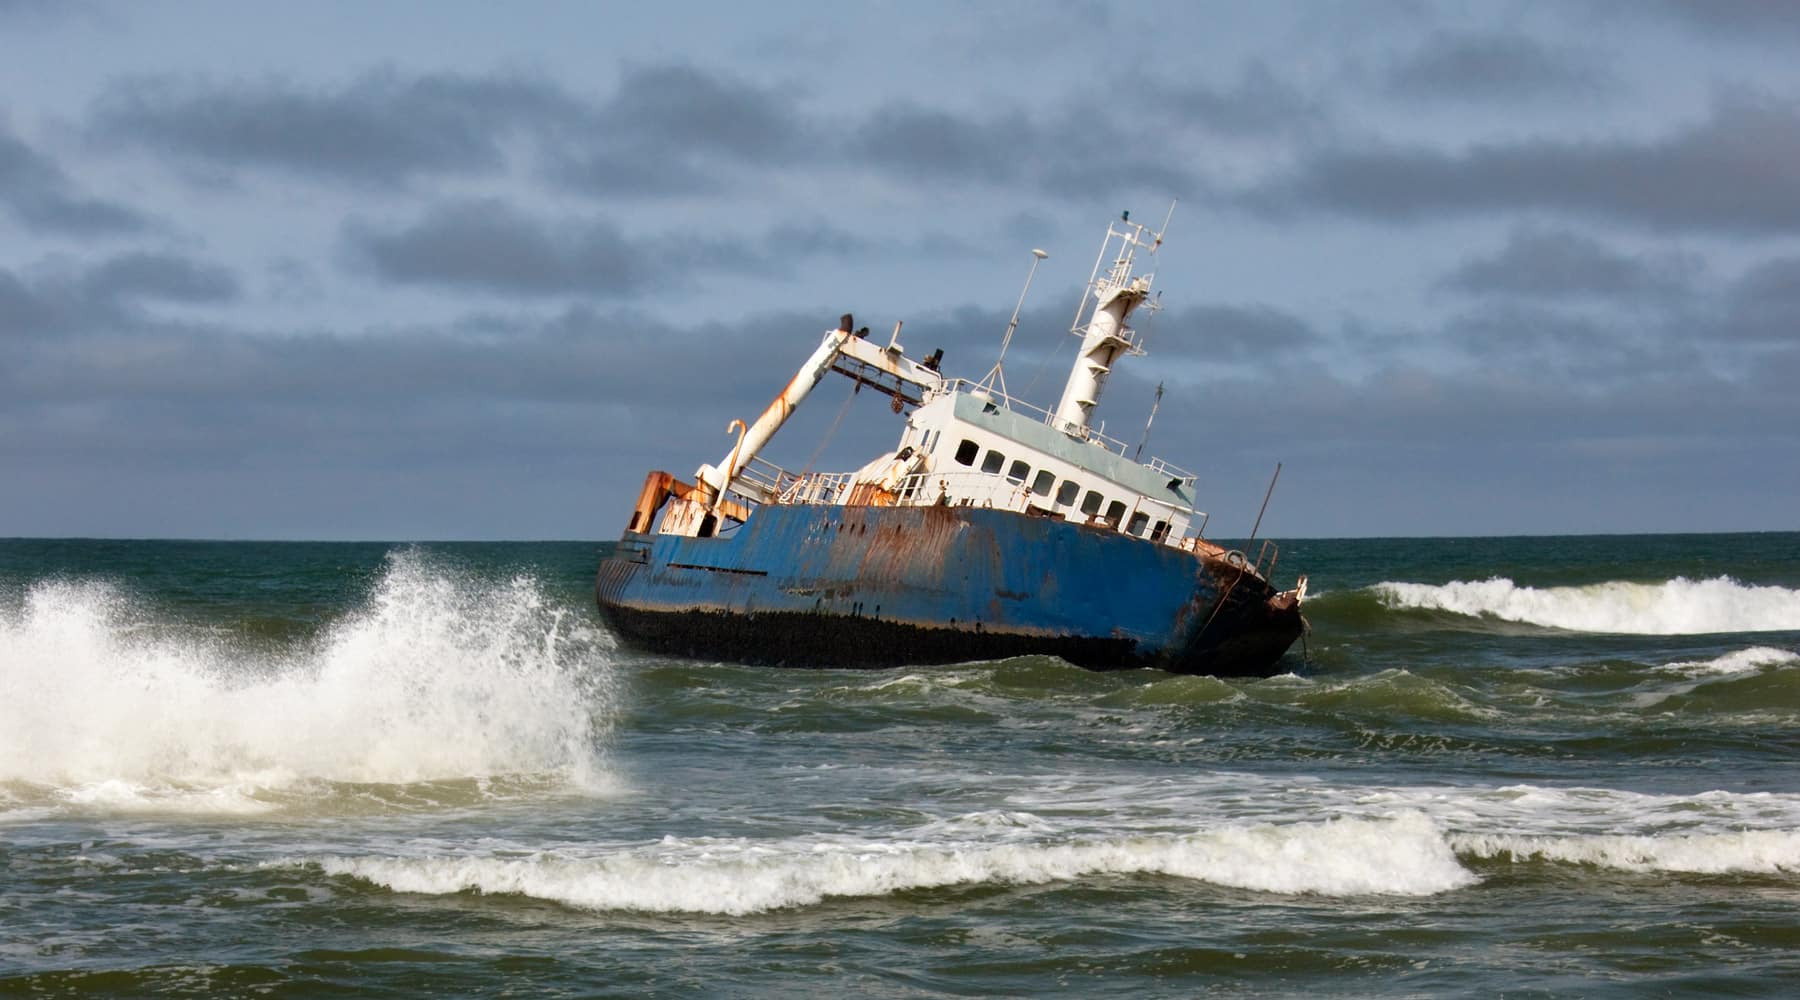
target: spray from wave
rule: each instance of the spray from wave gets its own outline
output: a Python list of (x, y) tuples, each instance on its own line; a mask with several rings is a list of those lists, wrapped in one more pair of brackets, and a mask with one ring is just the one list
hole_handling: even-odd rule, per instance
[(363, 608), (331, 626), (305, 648), (249, 653), (219, 639), (170, 635), (114, 586), (95, 583), (40, 582), (29, 589), (16, 613), (0, 611), (0, 782), (38, 787), (65, 802), (112, 808), (186, 808), (207, 811), (258, 811), (271, 807), (263, 792), (321, 782), (396, 784), (526, 776), (589, 788), (606, 785), (596, 754), (610, 715), (611, 680), (601, 635), (550, 603), (529, 576), (498, 583), (473, 579), (433, 565), (423, 553), (396, 552)]
[(1383, 605), (1393, 609), (1437, 610), (1474, 617), (1487, 617), (1578, 632), (1659, 635), (1800, 630), (1800, 591), (1774, 586), (1753, 586), (1722, 576), (1701, 581), (1679, 577), (1657, 584), (1616, 581), (1576, 587), (1531, 588), (1517, 586), (1512, 580), (1498, 577), (1483, 581), (1456, 581), (1442, 585), (1384, 581), (1371, 588)]

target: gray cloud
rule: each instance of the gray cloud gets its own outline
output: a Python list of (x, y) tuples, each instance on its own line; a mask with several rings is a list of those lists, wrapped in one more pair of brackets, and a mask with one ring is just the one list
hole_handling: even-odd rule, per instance
[(1203, 304), (1136, 321), (1149, 333), (1150, 349), (1158, 355), (1232, 361), (1250, 360), (1271, 362), (1274, 358), (1318, 345), (1323, 338), (1304, 320), (1283, 310), (1263, 304)]
[(1005, 113), (984, 119), (964, 117), (945, 111), (913, 104), (900, 104), (881, 107), (859, 126), (848, 145), (860, 160), (908, 175), (935, 178), (952, 177), (998, 183), (1022, 177), (1037, 160), (1039, 132), (1019, 113)]
[(347, 225), (344, 239), (354, 254), (370, 262), (376, 274), (389, 282), (459, 286), (506, 294), (539, 295), (575, 292), (615, 296), (631, 292), (654, 271), (653, 266), (614, 225), (599, 219), (551, 224), (528, 218), (500, 202), (488, 200), (455, 203), (439, 207), (411, 226), (396, 231), (380, 232), (362, 223)]
[(1278, 76), (1263, 61), (1252, 61), (1245, 68), (1236, 82), (1225, 86), (1197, 84), (1161, 89), (1160, 98), (1173, 113), (1177, 122), (1194, 125), (1230, 137), (1259, 136), (1291, 132), (1324, 124), (1329, 116), (1319, 98), (1302, 91)]
[(1163, 196), (1195, 189), (1198, 183), (1180, 164), (1184, 160), (1154, 138), (1120, 124), (1105, 108), (1076, 100), (1037, 118), (1017, 109), (1001, 109), (987, 114), (964, 114), (912, 102), (890, 103), (876, 108), (846, 133), (840, 147), (848, 161), (907, 184), (923, 188), (946, 182), (1028, 188), (1074, 199), (1136, 188)]
[(1604, 298), (1621, 300), (1678, 296), (1692, 290), (1694, 278), (1704, 266), (1693, 254), (1632, 255), (1619, 252), (1584, 234), (1561, 228), (1521, 226), (1513, 228), (1505, 245), (1496, 253), (1467, 260), (1438, 281), (1440, 287), (1468, 293), (1550, 299)]
[(1457, 153), (1376, 145), (1325, 147), (1303, 158), (1295, 170), (1243, 194), (1242, 203), (1265, 213), (1280, 214), (1309, 209), (1332, 211), (1386, 222), (1409, 222), (1433, 217), (1539, 209), (1569, 212), (1657, 227), (1749, 235), (1772, 235), (1800, 231), (1800, 173), (1788, 165), (1800, 161), (1800, 111), (1793, 102), (1736, 95), (1717, 101), (1708, 119), (1657, 140), (1595, 139), (1583, 141), (1541, 139), (1479, 144)]
[(1724, 319), (1719, 330), (1725, 337), (1756, 342), (1785, 342), (1790, 345), (1800, 345), (1800, 257), (1788, 256), (1762, 262), (1745, 273), (1727, 293)]
[[(807, 113), (794, 93), (677, 64), (626, 69), (613, 93), (601, 101), (574, 95), (554, 83), (515, 76), (407, 75), (391, 70), (367, 73), (340, 87), (304, 85), (278, 79), (226, 83), (169, 75), (118, 79), (91, 105), (86, 132), (100, 147), (137, 146), (204, 167), (267, 169), (334, 182), (396, 187), (440, 176), (494, 176), (513, 167), (514, 155), (529, 155), (534, 169), (560, 190), (606, 199), (716, 194), (744, 186), (757, 171), (801, 167), (809, 171), (868, 170), (912, 186), (955, 180), (995, 185), (1021, 183), (1064, 196), (1134, 185), (1162, 193), (1193, 190), (1195, 183), (1177, 155), (1078, 99), (1037, 118), (1012, 107), (972, 116), (921, 103), (891, 102), (842, 121)], [(1278, 133), (1317, 116), (1313, 105), (1258, 64), (1231, 88), (1162, 89), (1159, 99), (1183, 119), (1223, 135)]]
[(0, 20), (27, 27), (35, 27), (71, 17), (92, 17), (96, 12), (94, 5), (83, 0), (0, 0)]
[(91, 109), (89, 131), (101, 143), (128, 142), (202, 163), (234, 167), (257, 166), (335, 180), (396, 186), (422, 176), (492, 173), (506, 163), (502, 140), (520, 130), (547, 130), (582, 118), (583, 108), (554, 85), (523, 78), (447, 75), (405, 76), (388, 70), (365, 74), (342, 88), (312, 87), (277, 79), (226, 84), (169, 75), (122, 79), (109, 86)]
[(1457, 313), (1445, 321), (1440, 336), (1498, 384), (1515, 379), (1562, 387), (1562, 391), (1590, 392), (1600, 387), (1624, 386), (1655, 379), (1673, 370), (1713, 372), (1720, 366), (1696, 344), (1681, 339), (1674, 323), (1662, 318), (1648, 324), (1633, 319), (1513, 301), (1500, 300)]
[(1554, 49), (1523, 35), (1495, 33), (1455, 33), (1440, 31), (1430, 34), (1421, 45), (1397, 62), (1387, 73), (1386, 85), (1394, 93), (1419, 99), (1513, 100), (1595, 95), (1612, 86), (1610, 76), (1587, 59), (1566, 51)]
[(647, 146), (666, 145), (684, 150), (732, 157), (746, 162), (779, 163), (792, 161), (801, 151), (804, 136), (793, 101), (774, 90), (723, 76), (713, 76), (684, 65), (645, 67), (624, 73), (614, 98), (598, 111), (597, 119), (614, 137), (625, 137)]
[(125, 207), (107, 201), (80, 196), (61, 168), (13, 134), (0, 121), (0, 205), (27, 227), (35, 231), (73, 235), (110, 235), (141, 231), (148, 225), (141, 215)]
[(577, 96), (548, 81), (509, 75), (440, 74), (412, 76), (389, 70), (367, 73), (340, 87), (307, 86), (280, 79), (225, 83), (166, 75), (119, 80), (91, 108), (89, 131), (101, 143), (130, 143), (210, 166), (269, 168), (337, 182), (399, 186), (427, 177), (495, 174), (509, 167), (509, 140), (519, 138), (542, 158), (543, 172), (563, 188), (597, 196), (670, 195), (719, 190), (724, 166), (782, 164), (797, 159), (806, 141), (806, 120), (786, 97), (774, 91), (676, 64), (626, 70), (613, 96), (601, 102)]
[(1752, 40), (1780, 42), (1784, 37), (1800, 35), (1800, 10), (1791, 4), (1766, 0), (1601, 0), (1598, 6), (1604, 17), (1641, 16), (1647, 13), (1668, 18), (1685, 28), (1695, 28), (1718, 35)]
[(671, 291), (671, 283), (702, 281), (707, 274), (778, 275), (788, 273), (797, 259), (818, 255), (868, 255), (904, 251), (898, 245), (880, 245), (818, 220), (785, 222), (754, 240), (727, 235), (638, 238), (627, 235), (608, 219), (595, 216), (552, 220), (530, 216), (498, 200), (448, 202), (430, 210), (414, 223), (397, 229), (382, 229), (364, 221), (345, 226), (342, 241), (359, 271), (366, 264), (381, 279), (398, 284), (421, 284), (515, 296), (589, 295), (621, 298), (643, 293), (654, 281), (657, 292)]
[(235, 276), (224, 268), (172, 254), (136, 252), (116, 256), (103, 262), (85, 275), (82, 283), (85, 292), (99, 299), (144, 298), (186, 303), (207, 303), (228, 301), (237, 297), (240, 288)]
[(229, 301), (239, 294), (236, 276), (224, 268), (175, 254), (130, 251), (77, 269), (62, 263), (42, 268), (28, 278), (0, 269), (0, 330), (26, 336), (102, 333), (147, 320), (140, 306), (146, 301), (202, 304)]
[(543, 135), (549, 178), (566, 188), (599, 197), (660, 196), (715, 192), (726, 187), (725, 167), (770, 166), (796, 162), (811, 143), (809, 121), (790, 97), (778, 91), (681, 65), (661, 65), (626, 70), (612, 99), (583, 111), (581, 127)]
[[(230, 486), (243, 503), (245, 532), (279, 509), (287, 534), (483, 535), (531, 510), (523, 535), (612, 536), (644, 469), (660, 466), (684, 474), (728, 449), (724, 418), (754, 416), (835, 317), (836, 306), (689, 327), (582, 305), (547, 315), (488, 311), (447, 326), (257, 337), (227, 329), (135, 316), (129, 328), (15, 343), (0, 373), (0, 461), (51, 483), (38, 495), (76, 497), (93, 486), (65, 480), (69, 468), (107, 468), (107, 481), (153, 482), (163, 469), (181, 469), (176, 491)], [(1544, 522), (1597, 531), (1609, 525), (1554, 519), (1556, 504), (1619, 506), (1651, 528), (1668, 511), (1618, 502), (1668, 470), (1736, 469), (1717, 490), (1694, 487), (1726, 527), (1767, 521), (1748, 499), (1788, 486), (1800, 400), (1770, 379), (1726, 382), (1700, 368), (1652, 367), (1570, 391), (1575, 374), (1538, 365), (1516, 339), (1469, 372), (1435, 373), (1395, 363), (1360, 381), (1315, 368), (1171, 385), (1149, 451), (1201, 471), (1217, 534), (1246, 530), (1274, 459), (1288, 461), (1270, 530), (1357, 533), (1376, 525), (1468, 533), (1471, 518), (1493, 513), (1481, 530), (1523, 530)], [(889, 442), (898, 428), (877, 397), (855, 398), (836, 380), (822, 387), (770, 457), (798, 468), (844, 407), (865, 407), (867, 419), (847, 419), (818, 468), (850, 467)], [(1151, 349), (1162, 355), (1177, 325), (1205, 341), (1228, 329), (1245, 350), (1311, 342), (1306, 323), (1271, 307), (1203, 306), (1161, 318)], [(964, 310), (909, 319), (906, 341), (917, 352), (944, 345), (957, 373), (983, 370), (1006, 319), (1001, 310)], [(1138, 427), (1155, 368), (1125, 367), (1106, 404), (1112, 425)], [(392, 526), (328, 499), (306, 509), (288, 501), (340, 490), (400, 517)], [(219, 534), (225, 526), (188, 519), (172, 506), (165, 534)], [(1743, 293), (1782, 294), (1781, 270), (1746, 276)], [(1758, 450), (1762, 460), (1742, 468), (1719, 456), (1719, 439)], [(1256, 414), (1254, 433), (1216, 434), (1220, 413)], [(1045, 306), (1023, 327), (1055, 330), (1068, 316)], [(706, 386), (705, 404), (670, 408), (665, 403)], [(1012, 381), (1028, 381), (1030, 355), (1018, 353)], [(0, 310), (19, 284), (0, 271)], [(504, 496), (511, 514), (468, 509)], [(433, 497), (463, 490), (470, 499), (438, 504)], [(1537, 329), (1539, 346), (1569, 334)], [(1045, 377), (1060, 384), (1068, 354)], [(1478, 497), (1511, 497), (1504, 511)]]

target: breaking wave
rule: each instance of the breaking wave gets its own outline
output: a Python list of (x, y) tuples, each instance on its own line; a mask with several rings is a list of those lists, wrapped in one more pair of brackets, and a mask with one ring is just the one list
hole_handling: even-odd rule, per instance
[(398, 892), (440, 894), (469, 891), (521, 895), (588, 909), (740, 915), (817, 904), (829, 898), (884, 896), (908, 891), (980, 884), (1041, 884), (1120, 874), (1162, 874), (1230, 887), (1285, 894), (1427, 896), (1472, 884), (1477, 879), (1458, 862), (1437, 826), (1421, 813), (1408, 813), (1385, 819), (1342, 818), (1319, 823), (1246, 826), (1178, 836), (1149, 835), (1066, 843), (839, 842), (819, 839), (772, 841), (666, 838), (659, 843), (589, 858), (546, 853), (528, 857), (338, 858), (311, 859), (329, 874), (351, 876)]
[(1776, 586), (1747, 585), (1723, 576), (1700, 581), (1679, 577), (1657, 584), (1616, 581), (1573, 587), (1534, 588), (1517, 586), (1512, 580), (1498, 577), (1482, 581), (1456, 581), (1441, 585), (1385, 581), (1370, 588), (1387, 608), (1445, 611), (1472, 617), (1486, 617), (1578, 632), (1661, 635), (1800, 630), (1800, 591)]
[(1590, 835), (1568, 836), (1454, 834), (1449, 840), (1459, 855), (1485, 859), (1509, 859), (1517, 863), (1535, 860), (1588, 865), (1616, 870), (1711, 874), (1800, 874), (1800, 832), (1781, 830), (1753, 830), (1736, 832), (1675, 835)]
[(1787, 666), (1800, 664), (1800, 654), (1789, 650), (1760, 646), (1739, 650), (1706, 661), (1682, 661), (1668, 664), (1662, 667), (1664, 671), (1694, 676), (1743, 674), (1774, 666)]
[(461, 577), (414, 552), (394, 553), (364, 606), (300, 648), (249, 653), (215, 636), (182, 635), (153, 621), (119, 589), (102, 583), (39, 582), (14, 610), (0, 609), (0, 786), (11, 786), (16, 805), (42, 798), (75, 806), (253, 812), (275, 807), (267, 792), (321, 782), (402, 785), (424, 782), (472, 783), (523, 777), (588, 787), (607, 785), (596, 755), (610, 715), (610, 671), (599, 632), (566, 619), (529, 576), (498, 583)]

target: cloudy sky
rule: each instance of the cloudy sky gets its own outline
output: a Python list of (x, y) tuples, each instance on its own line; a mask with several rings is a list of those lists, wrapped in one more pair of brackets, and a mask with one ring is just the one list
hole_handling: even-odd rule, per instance
[[(648, 468), (686, 473), (728, 452), (727, 421), (754, 416), (844, 310), (919, 354), (944, 347), (948, 372), (979, 378), (989, 367), (1037, 246), (1045, 250), (1006, 368), (1009, 388), (1052, 406), (1074, 352), (1068, 328), (1108, 219), (1174, 217), (1155, 269), (1164, 309), (1142, 322), (1151, 354), (1122, 363), (1098, 412), (1110, 434), (1136, 441), (1158, 381), (1168, 387), (1146, 451), (1198, 472), (1214, 536), (1246, 534), (1276, 461), (1286, 463), (1263, 533), (1302, 536), (1800, 529), (1800, 4), (1752, 2), (1361, 3), (415, 4), (94, 3), (0, 0), (0, 535), (443, 539), (615, 538)], [(854, 468), (898, 435), (891, 412), (830, 380), (769, 457), (795, 468)]]

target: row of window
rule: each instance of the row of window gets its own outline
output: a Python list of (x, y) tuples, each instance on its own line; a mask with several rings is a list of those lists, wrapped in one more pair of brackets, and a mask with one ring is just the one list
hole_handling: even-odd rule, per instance
[[(1005, 468), (1005, 480), (1016, 485), (1022, 485), (1031, 477), (1030, 491), (1036, 496), (1049, 497), (1055, 486), (1055, 505), (1061, 507), (1073, 506), (1082, 488), (1073, 480), (1065, 480), (1057, 487), (1054, 472), (1040, 468), (1032, 479), (1030, 465), (1025, 460), (1014, 460), (1008, 468), (1005, 454), (989, 448), (980, 463), (980, 471), (987, 474), (998, 474)], [(959, 464), (973, 468), (982, 449), (974, 440), (964, 439), (959, 445), (954, 457)], [(1090, 518), (1099, 514), (1105, 499), (1099, 491), (1089, 489), (1081, 499), (1079, 511)], [(1128, 507), (1123, 501), (1113, 500), (1107, 505), (1103, 521), (1118, 530)], [(1149, 522), (1148, 515), (1138, 510), (1123, 530), (1132, 535), (1142, 537)], [(1150, 538), (1159, 542), (1168, 535), (1169, 522), (1159, 520), (1151, 529)]]

